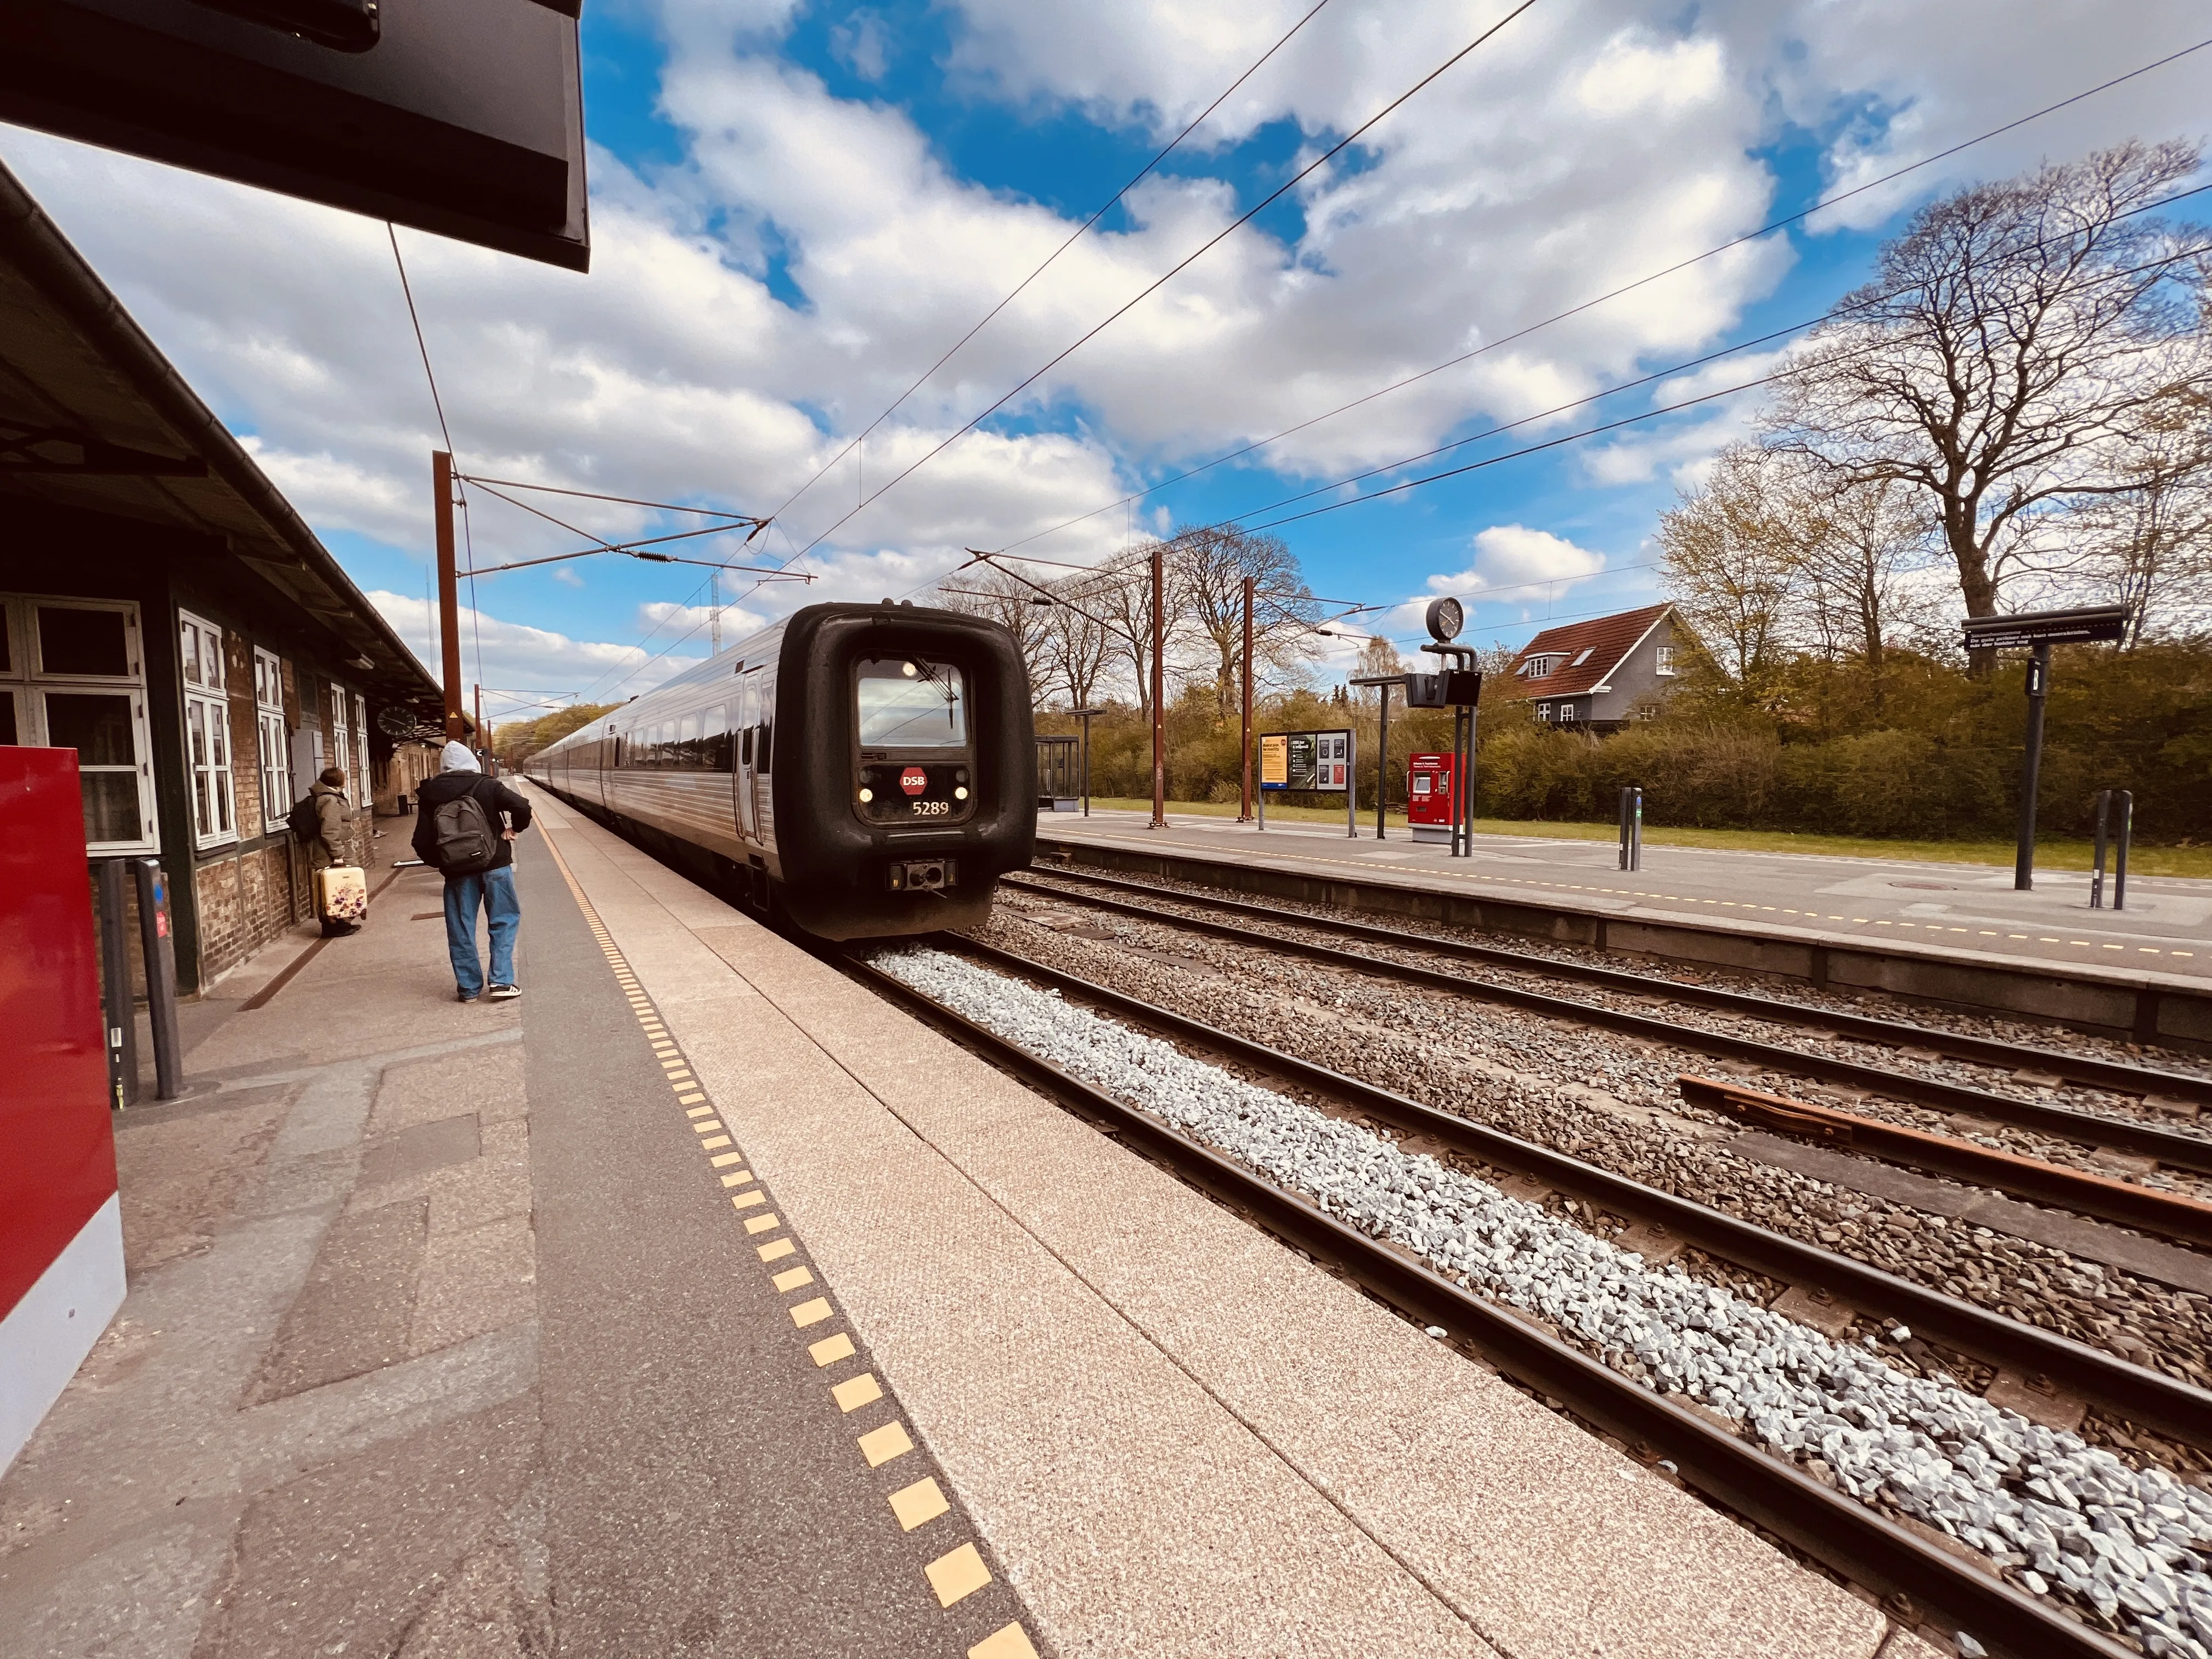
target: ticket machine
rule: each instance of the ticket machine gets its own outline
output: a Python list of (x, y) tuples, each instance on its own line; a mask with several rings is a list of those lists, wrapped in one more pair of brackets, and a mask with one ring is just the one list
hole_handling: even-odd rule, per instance
[(1448, 843), (1451, 840), (1454, 759), (1451, 754), (1414, 754), (1408, 757), (1408, 819), (1414, 841)]

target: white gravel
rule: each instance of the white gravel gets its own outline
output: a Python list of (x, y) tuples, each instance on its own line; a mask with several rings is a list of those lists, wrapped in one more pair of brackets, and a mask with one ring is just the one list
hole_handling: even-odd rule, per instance
[(1672, 1267), (1656, 1267), (1474, 1177), (1206, 1063), (1044, 992), (939, 951), (920, 947), (879, 955), (876, 965), (1024, 1048), (1163, 1118), (1365, 1231), (1413, 1248), (1472, 1290), (1540, 1316), (1612, 1367), (1665, 1393), (1683, 1395), (1737, 1421), (1746, 1436), (1858, 1498), (1918, 1518), (1985, 1553), (2021, 1588), (2065, 1600), (2159, 1656), (2212, 1656), (2212, 1495), (1996, 1407), (1964, 1389), (1900, 1372), (1866, 1347), (1843, 1344)]

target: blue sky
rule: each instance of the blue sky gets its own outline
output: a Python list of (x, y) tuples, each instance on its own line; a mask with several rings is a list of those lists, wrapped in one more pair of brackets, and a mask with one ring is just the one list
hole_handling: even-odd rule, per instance
[[(582, 21), (586, 129), (593, 147), (595, 269), (584, 277), (400, 233), (465, 471), (757, 513), (776, 507), (1285, 29), (1311, 0), (1199, 11), (1155, 0), (1101, 8), (1039, 0), (806, 5), (793, 0), (593, 0)], [(811, 599), (912, 592), (976, 546), (1001, 547), (1810, 204), (1839, 181), (1859, 182), (2194, 42), (2203, 20), (2191, 5), (1962, 0), (1936, 14), (1900, 0), (1653, 6), (1545, 0), (1008, 409), (842, 527), (862, 484), (851, 459), (829, 470), (751, 550), (817, 575), (745, 595), (746, 617), (772, 617)], [(2, 128), (0, 149), (404, 633), (422, 639), (432, 414), (380, 224)], [(1144, 533), (1232, 517), (1263, 523), (1270, 502), (1813, 316), (1866, 276), (1875, 248), (1929, 192), (2135, 137), (2199, 136), (2212, 78), (2210, 51), (1798, 227), (1247, 458), (1025, 544), (1042, 556), (1088, 563)], [(1336, 0), (871, 441), (860, 471), (877, 488), (1504, 14), (1504, 0)], [(1459, 592), (1485, 639), (1520, 640), (1545, 617), (1646, 603), (1656, 516), (1756, 411), (1748, 398), (1282, 527), (1316, 591), (1389, 606)], [(641, 689), (703, 650), (699, 570), (600, 557), (478, 583), (486, 683), (553, 696)], [(480, 492), (470, 519), (482, 558), (538, 556), (574, 543)], [(1654, 406), (1649, 387), (1453, 454), (1451, 465)], [(655, 534), (675, 521), (583, 505), (597, 534)], [(1383, 631), (1418, 631), (1402, 608)]]

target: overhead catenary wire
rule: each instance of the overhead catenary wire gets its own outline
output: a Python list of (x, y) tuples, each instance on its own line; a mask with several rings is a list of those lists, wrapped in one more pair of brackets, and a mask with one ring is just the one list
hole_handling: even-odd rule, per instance
[(1332, 0), (1320, 0), (1137, 172), (882, 411), (783, 501), (770, 517), (779, 517), (855, 449), (862, 451), (866, 439), (1053, 264), (1088, 233), (1142, 180), (1147, 177), (1202, 124), (1324, 9)]
[(1720, 255), (1804, 221), (1821, 212), (2212, 46), (2210, 37), (1859, 185), (1824, 196), (1808, 206), (1594, 297), (1286, 428), (1011, 544), (1006, 551), (1072, 527), (1117, 507), (1128, 508), (1150, 495), (1268, 447), (1298, 433), (1410, 386)]
[(1520, 0), (1520, 3), (1430, 72), (1298, 171), (1272, 192), (1020, 382), (812, 538), (801, 551), (809, 551), (872, 504), (941, 454), (1083, 347), (1269, 207), (1534, 5), (1537, 0)]

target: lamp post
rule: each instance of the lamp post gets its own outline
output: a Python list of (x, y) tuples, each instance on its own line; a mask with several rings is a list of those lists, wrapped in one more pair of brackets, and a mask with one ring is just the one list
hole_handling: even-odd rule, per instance
[(1090, 814), (1089, 794), (1089, 727), (1091, 718), (1107, 711), (1094, 708), (1080, 708), (1069, 711), (1079, 720), (1082, 738), (1081, 773), (1082, 815), (1087, 817)]

